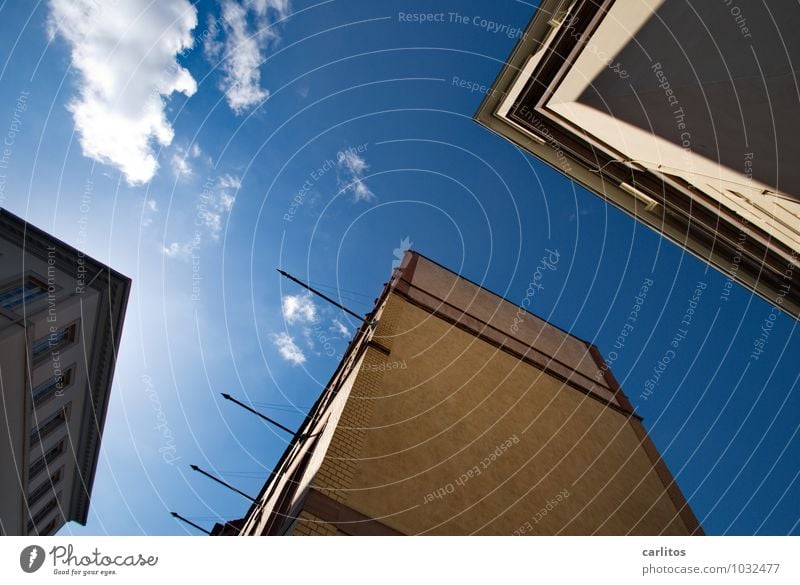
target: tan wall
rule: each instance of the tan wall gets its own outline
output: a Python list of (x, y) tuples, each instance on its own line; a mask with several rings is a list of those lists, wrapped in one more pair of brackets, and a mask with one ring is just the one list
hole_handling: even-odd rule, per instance
[[(318, 526), (303, 528), (309, 516), (307, 512), (300, 515), (293, 528), (288, 527), (299, 503), (306, 495), (309, 487), (314, 487), (335, 500), (342, 501), (338, 488), (347, 484), (352, 478), (354, 459), (360, 449), (359, 434), (363, 436), (364, 402), (358, 400), (366, 385), (361, 363), (375, 361), (369, 343), (374, 333), (369, 327), (358, 332), (339, 368), (334, 374), (320, 398), (319, 410), (301, 429), (302, 436), (288, 445), (275, 479), (267, 482), (259, 496), (260, 507), (249, 510), (240, 535), (283, 534), (285, 529), (294, 534), (315, 533), (325, 529)], [(351, 394), (356, 384), (360, 389), (351, 401)], [(382, 308), (377, 308), (375, 318), (382, 318)], [(304, 468), (304, 458), (310, 451), (312, 455)]]
[(338, 530), (330, 524), (304, 510), (298, 518), (292, 535), (297, 536), (333, 536), (339, 534)]
[[(525, 310), (535, 298), (536, 286), (547, 286), (552, 278), (556, 277), (555, 271), (565, 269), (558, 250), (542, 249), (527, 260), (530, 283), (522, 298), (507, 300), (465, 279), (424, 257), (415, 254), (406, 272), (411, 274), (405, 278), (411, 282), (406, 294), (416, 301), (434, 308), (440, 313), (454, 319), (491, 340), (533, 360), (564, 378), (568, 378), (585, 389), (615, 402), (613, 393), (590, 354), (586, 343)], [(401, 334), (406, 330), (401, 328), (397, 334)]]
[[(325, 493), (334, 498), (338, 497), (333, 480), (351, 479), (352, 465), (348, 460), (338, 458), (344, 449), (349, 449), (350, 438), (344, 436), (348, 427), (348, 417), (352, 418), (353, 412), (358, 410), (358, 404), (354, 403), (346, 408), (354, 384), (358, 378), (358, 360), (354, 367), (343, 375), (341, 387), (327, 408), (324, 415), (312, 429), (304, 431), (310, 435), (319, 435), (319, 440), (314, 443), (309, 437), (292, 445), (290, 456), (277, 479), (278, 485), (269, 498), (262, 497), (263, 509), (250, 516), (241, 531), (241, 535), (254, 535), (267, 534), (274, 519), (271, 513), (285, 504), (290, 511), (298, 500), (304, 496), (305, 491), (312, 481), (317, 484), (330, 477), (328, 485), (332, 488)], [(295, 478), (295, 473), (303, 463), (303, 457), (315, 444), (316, 446), (307, 468), (301, 471), (300, 477)], [(286, 522), (288, 518), (282, 518), (280, 522)]]
[[(389, 357), (374, 349), (368, 350), (335, 436), (314, 484), (350, 507), (406, 534), (511, 534), (516, 531), (534, 534), (687, 534), (686, 529), (625, 416), (547, 374), (391, 294), (374, 339), (391, 350)], [(375, 372), (374, 368), (395, 362), (406, 366)]]

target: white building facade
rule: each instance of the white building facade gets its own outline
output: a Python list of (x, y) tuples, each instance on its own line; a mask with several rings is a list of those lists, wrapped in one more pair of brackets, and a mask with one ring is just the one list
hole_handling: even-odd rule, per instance
[(0, 209), (0, 422), (0, 481), (3, 496), (0, 500), (0, 535), (53, 535), (66, 521), (86, 522), (90, 499), (131, 280), (7, 212)]

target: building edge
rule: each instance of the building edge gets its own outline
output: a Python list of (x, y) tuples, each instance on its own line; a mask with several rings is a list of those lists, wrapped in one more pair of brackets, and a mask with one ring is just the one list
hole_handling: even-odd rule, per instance
[[(65, 272), (74, 272), (79, 265), (83, 265), (90, 280), (85, 284), (98, 290), (102, 305), (98, 312), (102, 317), (103, 334), (100, 343), (94, 343), (88, 370), (91, 390), (91, 399), (85, 401), (81, 425), (82, 432), (75, 452), (81, 481), (76, 481), (69, 499), (69, 508), (64, 520), (85, 525), (88, 519), (89, 505), (100, 453), (101, 441), (108, 409), (110, 394), (131, 286), (132, 280), (3, 208), (0, 208), (0, 228), (10, 235), (18, 237), (23, 247), (23, 253), (29, 253), (46, 262), (49, 252), (47, 248), (55, 239), (58, 243), (55, 253), (56, 265), (61, 268), (69, 267)], [(82, 461), (77, 455), (83, 454)]]
[[(407, 301), (412, 301), (408, 295), (418, 262), (421, 257), (508, 303), (503, 297), (451, 271), (442, 265), (413, 250), (409, 250), (375, 301), (375, 305), (353, 338), (325, 388), (306, 416), (298, 431), (289, 443), (259, 492), (256, 499), (242, 518), (215, 525), (211, 532), (212, 536), (238, 535), (251, 516), (259, 511), (260, 503), (273, 488), (284, 464), (307, 430), (313, 428), (327, 405), (336, 394), (343, 373), (370, 347), (388, 355), (389, 351), (373, 338), (361, 343), (374, 325), (374, 318), (391, 292), (397, 294)], [(678, 512), (678, 516), (690, 534), (700, 536), (705, 534), (700, 524), (667, 466), (645, 429), (638, 415), (595, 345), (553, 325), (557, 329), (584, 344), (598, 368), (604, 371), (604, 378), (614, 391), (617, 404), (579, 388), (562, 379), (568, 387), (584, 393), (623, 415), (638, 439), (661, 483)], [(368, 517), (310, 486), (305, 494), (300, 498), (304, 503), (303, 510), (322, 518), (329, 517), (328, 523), (354, 535), (401, 535), (395, 529), (384, 524), (380, 520)], [(442, 318), (441, 314), (433, 312), (434, 316)]]

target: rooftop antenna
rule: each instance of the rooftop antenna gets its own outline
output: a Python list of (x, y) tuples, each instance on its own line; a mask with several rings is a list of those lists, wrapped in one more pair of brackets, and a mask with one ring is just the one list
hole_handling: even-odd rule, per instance
[(296, 432), (261, 413), (249, 406), (232, 397), (230, 394), (222, 393), (222, 396), (226, 399), (238, 405), (269, 423), (286, 432), (295, 437)]
[(258, 506), (259, 502), (255, 499), (244, 492), (238, 489), (224, 481), (207, 472), (195, 465), (190, 465), (191, 469), (199, 472), (207, 477), (235, 492), (249, 500)]
[(374, 325), (374, 322), (369, 323), (365, 317), (361, 316), (322, 293), (313, 288), (309, 285), (280, 269), (276, 269), (281, 275), (298, 284), (332, 304), (362, 322)]
[(211, 535), (211, 532), (207, 530), (195, 523), (175, 512), (169, 513), (174, 517), (202, 532), (207, 535)]

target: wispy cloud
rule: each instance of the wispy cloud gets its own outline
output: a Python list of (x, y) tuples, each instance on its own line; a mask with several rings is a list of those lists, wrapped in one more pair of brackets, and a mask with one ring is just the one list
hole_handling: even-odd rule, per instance
[(221, 176), (218, 180), (218, 186), (222, 189), (230, 190), (229, 189), (237, 190), (241, 187), (242, 183), (240, 177), (228, 174), (226, 174)]
[(174, 173), (178, 178), (189, 177), (192, 173), (192, 168), (189, 162), (184, 155), (174, 153), (171, 160), (171, 165)]
[(147, 183), (155, 174), (158, 166), (153, 144), (167, 146), (173, 141), (174, 131), (165, 114), (165, 102), (173, 93), (194, 94), (198, 86), (191, 74), (177, 63), (176, 55), (193, 45), (192, 30), (197, 25), (197, 10), (188, 0), (133, 0), (105, 3), (94, 0), (50, 0), (49, 24), (51, 36), (60, 35), (71, 48), (71, 65), (79, 74), (78, 95), (69, 102), (68, 108), (72, 114), (84, 155), (120, 169), (129, 184)]
[(356, 149), (352, 148), (341, 151), (337, 158), (337, 167), (340, 172), (339, 177), (339, 189), (352, 190), (354, 202), (367, 201), (371, 201), (375, 199), (375, 195), (363, 180), (363, 176), (370, 167)]
[(218, 240), (221, 234), (223, 222), (230, 213), (235, 202), (236, 192), (241, 186), (241, 179), (236, 176), (226, 174), (219, 177), (215, 183), (206, 183), (200, 196), (197, 205), (198, 223), (206, 228), (213, 240)]
[(141, 222), (143, 227), (146, 227), (152, 224), (155, 216), (159, 211), (158, 205), (155, 199), (148, 199), (143, 202), (142, 218)]
[(285, 295), (282, 299), (282, 313), (285, 320), (288, 324), (303, 323), (314, 323), (317, 319), (317, 309), (310, 296), (311, 295)]
[(204, 43), (204, 49), (207, 57), (213, 66), (221, 59), (222, 78), (220, 82), (220, 88), (224, 93), (229, 107), (238, 115), (250, 108), (259, 104), (269, 97), (269, 90), (262, 87), (260, 66), (264, 60), (264, 53), (269, 46), (277, 41), (279, 37), (275, 27), (275, 21), (284, 18), (289, 12), (289, 0), (257, 0), (251, 1), (221, 0), (221, 27), (217, 28), (218, 34), (210, 35)]
[(176, 146), (171, 158), (171, 165), (173, 172), (178, 179), (191, 177), (194, 172), (191, 162), (192, 159), (197, 159), (202, 155), (202, 151), (199, 146), (195, 143), (189, 149), (178, 146)]
[(195, 247), (192, 242), (186, 242), (182, 243), (178, 242), (171, 242), (169, 245), (162, 247), (162, 253), (169, 258), (180, 258), (184, 259), (190, 257)]
[(219, 241), (223, 226), (231, 212), (236, 199), (236, 193), (242, 184), (241, 179), (237, 176), (225, 174), (215, 179), (209, 179), (203, 184), (202, 189), (195, 202), (195, 206), (191, 211), (192, 222), (194, 233), (189, 241), (174, 241), (162, 247), (161, 252), (168, 257), (173, 258), (186, 259), (190, 257), (193, 250), (199, 247), (204, 240), (210, 237), (212, 241)]
[(294, 365), (300, 365), (306, 362), (306, 357), (302, 350), (297, 345), (289, 334), (285, 332), (277, 334), (273, 334), (272, 339), (280, 354), (283, 359), (290, 362)]
[(343, 337), (347, 337), (350, 336), (350, 331), (347, 326), (337, 319), (335, 317), (332, 322), (331, 330), (334, 331)]

